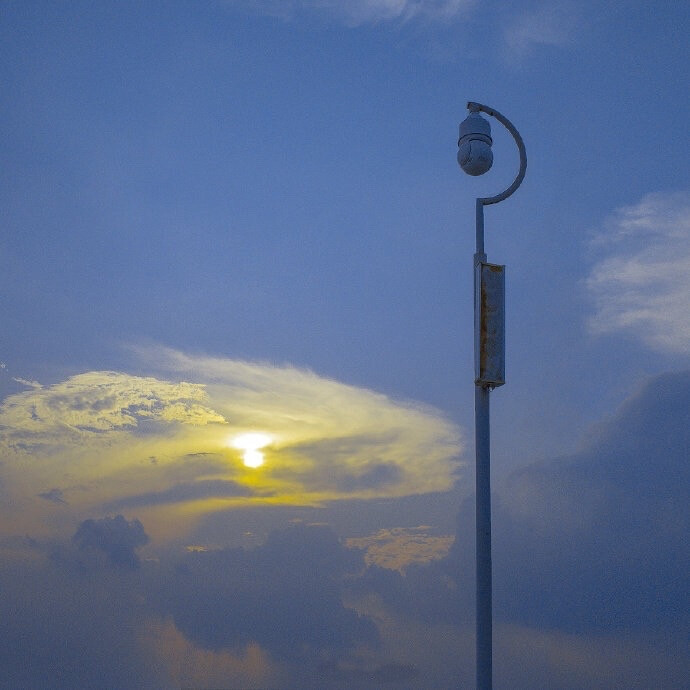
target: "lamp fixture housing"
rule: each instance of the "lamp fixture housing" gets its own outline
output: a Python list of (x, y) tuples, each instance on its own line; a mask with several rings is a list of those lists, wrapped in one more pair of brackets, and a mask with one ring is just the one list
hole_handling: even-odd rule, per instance
[(491, 130), (490, 123), (482, 117), (479, 112), (471, 112), (465, 120), (460, 124), (458, 144), (459, 148), (457, 156), (458, 162), (463, 171), (472, 176), (478, 176), (487, 172), (492, 166), (493, 160)]

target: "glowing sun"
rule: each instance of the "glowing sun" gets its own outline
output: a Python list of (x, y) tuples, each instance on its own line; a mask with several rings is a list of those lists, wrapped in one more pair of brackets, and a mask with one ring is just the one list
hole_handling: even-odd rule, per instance
[(264, 464), (264, 453), (259, 450), (271, 443), (273, 439), (268, 435), (264, 433), (251, 432), (242, 434), (233, 438), (230, 442), (230, 446), (244, 451), (243, 456), (244, 465), (251, 468), (258, 468)]

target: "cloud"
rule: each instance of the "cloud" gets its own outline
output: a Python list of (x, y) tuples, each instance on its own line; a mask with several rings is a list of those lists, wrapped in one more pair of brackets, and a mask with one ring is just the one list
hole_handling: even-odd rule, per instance
[(343, 2), (335, 0), (229, 0), (229, 4), (238, 7), (243, 7), (272, 16), (287, 18), (304, 11), (321, 13), (343, 23), (350, 27), (394, 21), (406, 21), (414, 19), (420, 19), (436, 21), (447, 21), (457, 18), (469, 7), (474, 5), (474, 0), (350, 0)]
[[(0, 651), (0, 687), (103, 688), (236, 687), (315, 688), (341, 687), (339, 671), (353, 678), (352, 666), (344, 662), (362, 647), (376, 648), (377, 634), (375, 623), (342, 603), (347, 581), (364, 568), (361, 554), (345, 547), (328, 526), (297, 524), (272, 532), (264, 544), (254, 549), (224, 549), (182, 553), (164, 549), (134, 567), (132, 560), (147, 534), (141, 524), (118, 516), (111, 519), (88, 519), (79, 526), (72, 541), (43, 542), (15, 539), (0, 541), (0, 636), (4, 642)], [(414, 675), (413, 670), (394, 664), (369, 663), (366, 668), (375, 682)], [(323, 682), (324, 669), (331, 671)]]
[[(447, 687), (473, 683), (474, 556), (473, 499), (461, 504), (456, 538), (447, 556), (448, 538), (427, 527), (382, 529), (366, 537), (338, 538), (330, 526), (298, 523), (274, 531), (256, 548), (221, 548), (184, 551), (174, 545), (144, 544), (150, 526), (122, 516), (86, 519), (72, 531), (74, 540), (0, 539), (0, 637), (8, 642), (0, 651), (0, 685), (11, 687), (272, 687), (335, 688), (347, 684), (374, 689), (388, 682), (405, 687)], [(690, 371), (654, 376), (591, 434), (587, 447), (569, 457), (533, 464), (494, 484), (494, 592), (496, 684), (514, 687), (650, 687), (685, 687), (688, 571), (687, 533), (689, 526)], [(207, 475), (219, 470), (216, 454), (181, 455), (164, 476), (193, 484), (195, 461)], [(211, 388), (229, 380), (217, 362), (181, 357)], [(147, 455), (146, 466), (160, 469), (166, 461), (157, 455), (155, 465)], [(69, 508), (37, 498), (58, 514)], [(256, 516), (233, 515), (256, 529)], [(296, 514), (283, 513), (284, 524)], [(210, 388), (208, 404), (217, 398)]]
[(270, 534), (265, 544), (253, 550), (235, 549), (189, 552), (163, 572), (150, 597), (157, 599), (161, 614), (172, 616), (176, 626), (185, 636), (205, 650), (238, 649), (255, 642), (279, 658), (311, 657), (327, 650), (338, 651), (363, 643), (373, 643), (377, 637), (373, 622), (342, 606), (342, 589), (346, 576), (362, 568), (361, 556), (343, 546), (329, 527), (297, 524)]
[(382, 685), (388, 685), (415, 682), (419, 675), (419, 671), (413, 664), (389, 663), (372, 668), (364, 669), (334, 662), (321, 664), (319, 672), (326, 679), (346, 684), (351, 687), (367, 687), (371, 684), (376, 684), (376, 688)]
[(680, 191), (648, 194), (637, 204), (620, 208), (609, 217), (591, 245), (602, 256), (592, 267), (586, 285), (594, 301), (595, 311), (589, 323), (593, 332), (598, 334), (616, 332), (630, 333), (651, 348), (661, 352), (686, 353), (690, 350), (690, 318), (688, 308), (688, 296), (690, 292), (690, 191)]
[(66, 504), (61, 490), (56, 488), (51, 489), (51, 490), (44, 492), (38, 494), (39, 497), (51, 502), (61, 504)]
[(554, 626), (570, 631), (594, 631), (668, 629), (689, 623), (687, 608), (681, 605), (690, 585), (690, 554), (685, 536), (690, 528), (688, 449), (690, 445), (690, 372), (656, 376), (623, 405), (615, 417), (603, 425), (591, 445), (575, 456), (555, 462), (535, 465), (513, 474), (501, 490), (497, 510), (503, 527), (497, 567), (512, 575), (500, 578), (496, 597), (505, 615), (524, 623)]
[(146, 431), (148, 425), (178, 423), (197, 425), (225, 422), (224, 418), (200, 403), (206, 398), (203, 386), (185, 383), (172, 383), (148, 377), (138, 377), (116, 372), (103, 371), (79, 374), (63, 382), (46, 387), (34, 382), (30, 383), (32, 390), (10, 396), (3, 402), (0, 419), (5, 447), (19, 449), (28, 444), (33, 448), (92, 439), (95, 435), (118, 431), (133, 431), (140, 433)]
[[(649, 380), (591, 435), (587, 446), (575, 455), (527, 466), (494, 483), (492, 495), (494, 607), (497, 648), (511, 658), (525, 657), (534, 660), (524, 674), (506, 676), (515, 679), (514, 687), (565, 687), (591, 687), (594, 678), (607, 678), (608, 687), (628, 687), (630, 678), (662, 677), (669, 687), (680, 687), (687, 672), (687, 655), (680, 642), (690, 622), (686, 598), (690, 585), (690, 551), (686, 540), (690, 526), (688, 449), (690, 445), (690, 371), (660, 375)], [(474, 614), (474, 496), (461, 504), (456, 538), (446, 559), (408, 565), (402, 574), (374, 563), (353, 586), (359, 596), (356, 611), (367, 612), (373, 595), (384, 603), (379, 617), (418, 621), (428, 626), (471, 626)], [(594, 669), (590, 652), (599, 645), (608, 652), (597, 655)]]
[[(570, 632), (611, 632), (616, 630), (671, 629), (688, 621), (687, 609), (680, 605), (690, 584), (690, 557), (685, 536), (690, 528), (688, 449), (690, 445), (690, 371), (660, 375), (650, 380), (593, 434), (588, 446), (575, 455), (524, 467), (493, 487), (493, 519), (494, 601), (497, 618), (506, 622), (555, 628)], [(462, 505), (457, 536), (447, 560), (438, 564), (437, 577), (454, 576), (458, 585), (453, 589), (465, 602), (462, 608), (472, 610), (466, 590), (472, 591), (474, 536), (465, 526), (473, 522), (474, 498)], [(443, 615), (442, 605), (432, 615)], [(420, 578), (429, 578), (419, 567)]]
[(148, 543), (149, 539), (140, 521), (136, 520), (128, 521), (121, 515), (96, 520), (89, 519), (81, 523), (73, 538), (73, 542), (78, 548), (80, 552), (104, 554), (113, 566), (134, 569), (138, 568), (140, 563), (136, 549)]
[[(12, 517), (11, 529), (41, 534), (47, 530), (66, 528), (72, 519), (116, 511), (144, 519), (157, 536), (166, 531), (177, 536), (194, 525), (191, 519), (219, 509), (261, 502), (288, 505), (312, 505), (338, 499), (395, 497), (449, 490), (456, 479), (460, 443), (457, 429), (437, 411), (419, 404), (398, 402), (369, 390), (336, 382), (293, 367), (189, 356), (172, 350), (158, 349), (141, 354), (165, 370), (161, 378), (104, 371), (86, 372), (57, 383), (8, 396), (0, 407), (0, 476), (7, 499), (0, 509)], [(251, 432), (266, 441), (255, 454), (263, 464), (257, 468), (247, 466), (235, 440)], [(63, 513), (62, 523), (54, 521), (57, 504)]]
[(165, 688), (275, 688), (286, 687), (281, 681), (282, 675), (277, 665), (272, 662), (269, 654), (256, 643), (252, 643), (239, 650), (211, 650), (198, 647), (183, 635), (169, 618), (164, 620), (156, 620), (148, 622), (145, 633), (151, 656), (159, 666), (167, 671), (167, 682), (161, 685), (161, 690)]
[(445, 557), (453, 541), (453, 537), (448, 535), (438, 536), (431, 534), (431, 528), (423, 526), (412, 528), (395, 528), (381, 529), (366, 537), (348, 538), (347, 547), (365, 550), (365, 564), (374, 565), (404, 573), (408, 566), (415, 564), (425, 563)]
[(554, 2), (556, 3), (541, 4), (535, 8), (514, 16), (505, 24), (503, 34), (505, 45), (512, 59), (524, 57), (538, 46), (553, 46), (560, 47), (570, 43), (578, 24), (577, 14), (572, 4), (565, 2)]
[(35, 542), (22, 548), (7, 549), (5, 544), (0, 544), (0, 644), (0, 688), (52, 688), (59, 690), (78, 688), (169, 688), (160, 665), (153, 662), (139, 634), (145, 618), (142, 606), (141, 570), (124, 567), (94, 567), (87, 554), (66, 543), (60, 545), (60, 557), (49, 558), (47, 552), (56, 549), (55, 545), (41, 546)]
[(160, 491), (152, 491), (125, 497), (103, 506), (107, 509), (117, 510), (117, 509), (177, 503), (217, 497), (236, 497), (258, 495), (256, 492), (233, 481), (217, 479), (202, 480), (193, 482), (176, 484), (170, 488)]

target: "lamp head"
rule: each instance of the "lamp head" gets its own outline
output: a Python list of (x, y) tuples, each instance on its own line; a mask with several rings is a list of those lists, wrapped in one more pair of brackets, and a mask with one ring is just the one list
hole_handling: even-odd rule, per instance
[(482, 117), (478, 111), (474, 111), (460, 124), (458, 146), (458, 162), (465, 173), (474, 176), (485, 174), (491, 167), (493, 162), (493, 154), (491, 148), (492, 143), (490, 123)]

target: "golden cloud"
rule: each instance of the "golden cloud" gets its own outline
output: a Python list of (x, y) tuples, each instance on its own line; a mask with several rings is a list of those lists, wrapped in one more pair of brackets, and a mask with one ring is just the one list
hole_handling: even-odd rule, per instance
[(365, 550), (365, 563), (404, 573), (409, 565), (426, 563), (443, 558), (448, 554), (454, 540), (452, 535), (434, 535), (431, 528), (426, 526), (419, 527), (382, 529), (369, 536), (348, 538), (345, 544), (350, 548), (356, 548)]
[[(395, 401), (379, 393), (334, 381), (297, 368), (224, 359), (195, 357), (165, 349), (145, 352), (165, 373), (160, 378), (107, 371), (90, 371), (49, 386), (32, 385), (30, 390), (7, 397), (0, 407), (0, 474), (5, 530), (13, 533), (72, 524), (83, 517), (116, 512), (146, 518), (147, 530), (179, 533), (191, 518), (213, 510), (262, 502), (309, 505), (337, 499), (396, 497), (451, 489), (457, 469), (460, 441), (457, 428), (437, 411), (422, 405)], [(250, 451), (238, 439), (249, 438)], [(244, 462), (251, 452), (253, 463)]]

